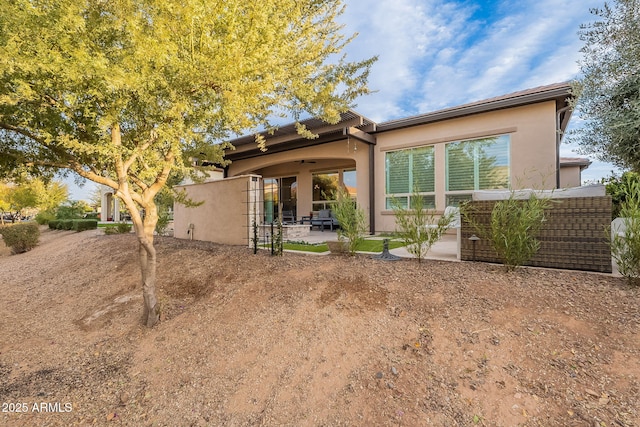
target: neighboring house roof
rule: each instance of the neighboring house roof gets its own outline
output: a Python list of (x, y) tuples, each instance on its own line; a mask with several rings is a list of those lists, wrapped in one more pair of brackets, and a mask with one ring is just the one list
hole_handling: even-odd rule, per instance
[[(261, 133), (266, 141), (267, 153), (275, 153), (342, 140), (347, 136), (355, 138), (370, 144), (375, 144), (375, 134), (398, 129), (426, 124), (481, 113), (550, 101), (555, 101), (560, 134), (564, 133), (572, 112), (569, 102), (572, 97), (570, 83), (564, 82), (534, 88), (420, 115), (380, 123), (376, 123), (352, 110), (342, 113), (340, 121), (332, 125), (314, 117), (300, 122), (319, 137), (314, 139), (304, 138), (297, 133), (295, 123), (284, 125), (270, 132), (266, 131)], [(227, 151), (226, 158), (232, 161), (263, 155), (256, 144), (255, 135), (248, 135), (229, 141), (236, 149)]]
[(581, 171), (588, 168), (592, 162), (588, 158), (576, 157), (560, 157), (560, 167), (566, 167), (579, 166)]

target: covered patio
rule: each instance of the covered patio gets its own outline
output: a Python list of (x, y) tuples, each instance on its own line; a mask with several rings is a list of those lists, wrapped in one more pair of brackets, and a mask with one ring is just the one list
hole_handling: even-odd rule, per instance
[(224, 156), (232, 162), (225, 168), (225, 178), (251, 174), (261, 177), (261, 201), (260, 224), (269, 224), (282, 215), (283, 221), (292, 224), (318, 217), (318, 212), (331, 208), (332, 193), (340, 187), (345, 187), (353, 199), (368, 213), (370, 230), (374, 231), (373, 216), (369, 213), (373, 207), (373, 148), (376, 142), (374, 137), (368, 132), (375, 130), (375, 123), (351, 110), (341, 114), (341, 120), (335, 124), (328, 124), (316, 119), (304, 120), (301, 125), (315, 134), (318, 138), (306, 139), (299, 136), (295, 125), (282, 126), (271, 134), (265, 133), (265, 146), (261, 150), (256, 144), (256, 136), (248, 136), (231, 141), (236, 150), (228, 151)]

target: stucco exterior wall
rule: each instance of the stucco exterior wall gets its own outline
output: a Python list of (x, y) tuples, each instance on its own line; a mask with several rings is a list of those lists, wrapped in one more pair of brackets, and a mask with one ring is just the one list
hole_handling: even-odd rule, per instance
[(581, 170), (580, 166), (562, 166), (560, 172), (560, 188), (568, 188), (577, 187), (582, 185), (581, 180)]
[(435, 177), (436, 211), (443, 212), (445, 207), (445, 144), (451, 142), (506, 134), (510, 135), (510, 181), (514, 188), (552, 189), (555, 185), (556, 157), (556, 113), (555, 100), (530, 105), (490, 112), (403, 129), (399, 129), (377, 134), (377, 144), (375, 148), (375, 174), (376, 178), (375, 201), (375, 214), (376, 232), (395, 230), (395, 216), (385, 208), (385, 152), (393, 150), (431, 145), (435, 148)]
[[(177, 186), (178, 190), (184, 189), (191, 200), (204, 202), (201, 206), (194, 208), (188, 208), (180, 204), (174, 205), (174, 238), (199, 240), (234, 245), (248, 245), (251, 221), (250, 215), (253, 211), (253, 192), (259, 185), (259, 177), (253, 176), (240, 176), (232, 178), (202, 183)], [(258, 203), (255, 210), (259, 213), (261, 208)]]

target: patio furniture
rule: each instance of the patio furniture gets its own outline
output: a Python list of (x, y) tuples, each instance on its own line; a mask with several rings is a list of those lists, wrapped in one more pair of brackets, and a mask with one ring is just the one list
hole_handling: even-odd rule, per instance
[(283, 210), (282, 213), (282, 218), (283, 224), (294, 224), (296, 223), (296, 219), (294, 214), (293, 211), (289, 210)]
[(323, 209), (318, 212), (318, 216), (310, 219), (312, 228), (316, 226), (320, 227), (321, 231), (324, 231), (325, 226), (328, 225), (331, 231), (333, 231), (335, 227), (339, 226), (337, 219), (333, 215), (332, 211), (329, 209)]
[(307, 224), (311, 225), (311, 222), (312, 216), (302, 216), (300, 222), (301, 225)]

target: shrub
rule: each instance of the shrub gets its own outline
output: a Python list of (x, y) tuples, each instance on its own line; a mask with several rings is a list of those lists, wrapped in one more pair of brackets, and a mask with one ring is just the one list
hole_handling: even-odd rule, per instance
[(494, 206), (491, 216), (491, 229), (490, 240), (492, 245), (504, 263), (508, 270), (512, 270), (530, 261), (540, 248), (540, 243), (537, 238), (545, 218), (544, 211), (550, 207), (550, 199), (536, 196), (533, 192), (527, 200), (516, 200), (513, 191), (508, 199), (498, 201)]
[(56, 219), (55, 213), (51, 210), (47, 209), (38, 213), (35, 218), (36, 222), (40, 225), (45, 225), (49, 223), (51, 221)]
[(60, 220), (50, 220), (48, 223), (49, 228), (54, 230), (59, 229), (59, 226)]
[(104, 230), (105, 234), (109, 235), (118, 234), (123, 234), (128, 233), (130, 232), (132, 227), (131, 224), (125, 223), (117, 223), (115, 224), (110, 224), (106, 226)]
[(78, 220), (73, 220), (73, 230), (79, 232), (87, 230), (96, 229), (98, 225), (98, 221), (94, 219), (76, 219)]
[(13, 254), (23, 253), (30, 250), (36, 246), (38, 242), (40, 234), (38, 226), (36, 223), (19, 223), (0, 227), (0, 232), (7, 247), (10, 247)]
[(631, 284), (636, 284), (640, 283), (640, 184), (636, 181), (627, 188), (624, 200), (620, 205), (619, 215), (622, 219), (622, 228), (619, 230), (613, 230), (611, 241), (611, 247), (612, 255), (618, 266), (619, 272), (628, 279)]
[(169, 211), (164, 209), (158, 211), (158, 219), (156, 225), (155, 230), (158, 235), (164, 236), (171, 221), (171, 215)]
[(396, 233), (403, 241), (409, 252), (416, 256), (419, 263), (430, 249), (433, 244), (438, 241), (449, 227), (452, 220), (452, 216), (441, 216), (439, 220), (435, 222), (434, 213), (426, 210), (423, 197), (415, 189), (410, 199), (412, 205), (408, 208), (404, 208), (397, 199), (392, 199), (392, 206), (396, 219)]
[(464, 216), (480, 236), (488, 240), (508, 271), (512, 270), (529, 262), (541, 247), (537, 237), (545, 219), (545, 210), (551, 206), (551, 199), (544, 197), (539, 197), (532, 192), (528, 199), (516, 199), (516, 192), (512, 191), (508, 199), (497, 201), (492, 209), (490, 226), (488, 230), (478, 225), (473, 219), (472, 213), (468, 205), (463, 208)]
[(333, 211), (340, 227), (337, 231), (339, 241), (346, 241), (348, 251), (350, 255), (354, 255), (357, 248), (364, 239), (364, 235), (367, 230), (366, 217), (363, 209), (359, 208), (355, 200), (352, 199), (346, 188), (343, 187), (334, 192), (334, 197), (336, 201), (332, 206)]
[(73, 220), (71, 219), (60, 219), (58, 225), (58, 229), (65, 230), (72, 230), (73, 228)]

